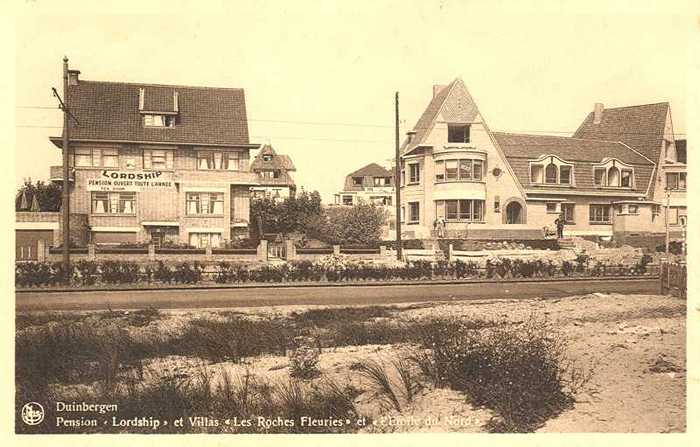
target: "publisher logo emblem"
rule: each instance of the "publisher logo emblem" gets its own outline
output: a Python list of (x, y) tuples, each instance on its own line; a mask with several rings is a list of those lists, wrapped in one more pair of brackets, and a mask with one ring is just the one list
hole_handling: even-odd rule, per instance
[(41, 404), (34, 402), (30, 402), (23, 405), (21, 413), (21, 417), (24, 423), (28, 425), (38, 425), (43, 421), (44, 417), (44, 410)]

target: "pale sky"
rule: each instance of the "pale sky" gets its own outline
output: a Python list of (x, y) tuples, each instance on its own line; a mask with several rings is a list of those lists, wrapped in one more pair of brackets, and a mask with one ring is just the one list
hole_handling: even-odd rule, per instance
[(597, 101), (609, 107), (670, 101), (676, 134), (684, 134), (688, 31), (697, 22), (673, 9), (619, 15), (601, 7), (586, 15), (555, 7), (534, 9), (505, 7), (503, 2), (482, 2), (487, 8), (475, 6), (476, 2), (274, 2), (258, 4), (229, 2), (219, 13), (200, 9), (186, 14), (178, 7), (151, 10), (154, 14), (86, 15), (29, 14), (17, 23), (16, 106), (16, 184), (26, 177), (47, 179), (50, 165), (60, 164), (60, 152), (48, 140), (48, 135), (60, 135), (61, 112), (37, 107), (56, 106), (50, 87), (61, 87), (61, 59), (66, 54), (83, 79), (245, 88), (251, 143), (271, 143), (278, 153), (290, 155), (297, 167), (296, 184), (308, 190), (319, 190), (326, 202), (341, 188), (346, 174), (372, 162), (387, 163), (394, 153), (394, 91), (401, 92), (401, 136), (412, 127), (431, 98), (433, 84), (445, 84), (461, 76), (492, 130), (527, 132), (573, 132)]

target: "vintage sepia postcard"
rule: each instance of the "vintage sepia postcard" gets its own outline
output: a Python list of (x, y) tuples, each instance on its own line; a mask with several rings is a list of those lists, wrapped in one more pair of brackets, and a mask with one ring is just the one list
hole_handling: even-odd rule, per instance
[(632, 2), (483, 2), (473, 1), (129, 2), (100, 5), (71, 1), (52, 4), (38, 1), (17, 2), (11, 12), (12, 52), (8, 157), (14, 156), (14, 175), (6, 174), (14, 212), (7, 212), (9, 246), (7, 293), (8, 437), (20, 444), (104, 442), (109, 434), (112, 443), (180, 442), (195, 433), (214, 443), (271, 442), (293, 434), (292, 440), (332, 442), (433, 442), (496, 443), (500, 434), (523, 434), (524, 440), (564, 443), (543, 434), (665, 434), (654, 442), (688, 445), (697, 420), (697, 371), (693, 351), (699, 310), (688, 275), (694, 229), (689, 225), (694, 137), (700, 20), (688, 1), (649, 6)]

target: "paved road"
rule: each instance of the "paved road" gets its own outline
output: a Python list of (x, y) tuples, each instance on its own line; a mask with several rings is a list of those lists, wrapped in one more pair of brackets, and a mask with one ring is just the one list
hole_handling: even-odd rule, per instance
[(76, 291), (55, 293), (28, 292), (16, 294), (16, 311), (78, 310), (135, 309), (151, 306), (161, 309), (213, 308), (228, 308), (309, 304), (350, 305), (383, 304), (410, 302), (495, 299), (531, 298), (535, 297), (552, 298), (597, 292), (611, 292), (631, 294), (658, 294), (658, 280), (649, 279), (629, 280), (614, 279), (602, 281), (560, 281), (533, 283), (499, 283), (366, 286), (334, 287), (297, 287), (240, 289), (166, 290), (80, 292)]

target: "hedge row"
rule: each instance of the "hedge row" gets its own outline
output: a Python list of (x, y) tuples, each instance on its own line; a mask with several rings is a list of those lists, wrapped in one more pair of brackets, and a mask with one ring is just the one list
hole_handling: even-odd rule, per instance
[(143, 266), (132, 262), (120, 261), (107, 261), (99, 263), (91, 261), (80, 261), (72, 265), (71, 271), (65, 272), (61, 263), (17, 263), (15, 280), (18, 287), (48, 286), (64, 283), (66, 277), (70, 284), (88, 286), (98, 284), (173, 283), (196, 284), (209, 279), (221, 284), (255, 282), (342, 281), (373, 280), (378, 281), (399, 280), (454, 279), (481, 278), (492, 279), (569, 277), (578, 276), (642, 275), (647, 273), (647, 266), (651, 258), (645, 255), (637, 264), (629, 266), (604, 264), (599, 262), (592, 265), (587, 257), (581, 255), (573, 262), (565, 261), (560, 264), (549, 261), (535, 260), (529, 261), (505, 259), (487, 260), (484, 267), (479, 267), (475, 262), (417, 261), (395, 266), (353, 261), (337, 256), (328, 256), (319, 261), (295, 261), (279, 265), (269, 265), (253, 268), (238, 264), (222, 262), (207, 270), (201, 263), (182, 263), (171, 267), (160, 261), (156, 264)]

